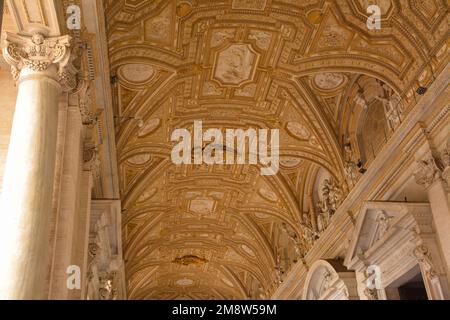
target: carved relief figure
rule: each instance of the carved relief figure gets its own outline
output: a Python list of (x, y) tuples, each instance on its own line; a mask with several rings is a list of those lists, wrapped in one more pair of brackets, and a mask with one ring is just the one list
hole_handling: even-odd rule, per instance
[(329, 72), (325, 73), (321, 73), (314, 76), (314, 84), (319, 88), (323, 90), (333, 90), (337, 88), (342, 85), (345, 80), (345, 76), (341, 74), (337, 73), (332, 73)]
[(385, 115), (388, 122), (389, 126), (394, 131), (401, 122), (401, 118), (403, 113), (403, 108), (400, 96), (393, 91), (389, 86), (385, 84), (380, 84), (383, 90), (384, 96), (375, 96), (375, 100), (376, 99), (382, 102), (385, 111)]
[(355, 185), (357, 181), (359, 176), (358, 171), (358, 164), (354, 161), (353, 160), (353, 153), (352, 148), (350, 143), (348, 143), (344, 145), (344, 160), (345, 158), (344, 167), (345, 175), (347, 179), (351, 186)]
[(435, 181), (440, 178), (441, 172), (438, 167), (433, 157), (431, 157), (426, 160), (417, 161), (417, 168), (414, 174), (417, 183), (427, 188)]
[(237, 85), (244, 81), (249, 80), (255, 62), (256, 54), (250, 50), (249, 45), (243, 44), (233, 44), (219, 54), (216, 68), (215, 77), (226, 84), (230, 84)]
[[(293, 230), (287, 226), (287, 224), (283, 222), (282, 225), (282, 229), (286, 234), (291, 241), (294, 247), (295, 254), (294, 263), (296, 263), (297, 262), (299, 258), (303, 258), (305, 254), (300, 240), (301, 240)], [(304, 236), (305, 232), (301, 235)]]
[(393, 217), (387, 215), (385, 212), (381, 211), (378, 214), (376, 221), (378, 225), (377, 234), (377, 240), (380, 239), (386, 234), (390, 227), (390, 220), (394, 219), (393, 218)]

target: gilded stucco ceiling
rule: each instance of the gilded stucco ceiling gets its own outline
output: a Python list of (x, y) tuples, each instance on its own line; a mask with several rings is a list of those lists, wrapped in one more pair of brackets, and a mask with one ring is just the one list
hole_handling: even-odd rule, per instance
[[(307, 252), (311, 244), (305, 236), (304, 215), (317, 200), (317, 181), (326, 171), (346, 193), (351, 186), (345, 180), (343, 165), (345, 154), (342, 137), (352, 131), (355, 97), (363, 79), (377, 78), (387, 84), (401, 96), (406, 107), (413, 103), (413, 93), (419, 84), (427, 85), (446, 51), (448, 10), (446, 0), (343, 0), (335, 1), (313, 0), (196, 0), (188, 1), (166, 0), (105, 0), (110, 58), (113, 74), (118, 75), (114, 90), (120, 182), (124, 213), (123, 226), (128, 294), (130, 299), (230, 299), (267, 298), (276, 288), (291, 265)], [(280, 128), (280, 172), (274, 176), (261, 176), (257, 167), (248, 165), (173, 165), (169, 156), (173, 145), (170, 139), (171, 132), (178, 128), (191, 128), (194, 120), (203, 120), (203, 128)], [(374, 1), (382, 7), (382, 29), (372, 32), (367, 29), (365, 8)]]

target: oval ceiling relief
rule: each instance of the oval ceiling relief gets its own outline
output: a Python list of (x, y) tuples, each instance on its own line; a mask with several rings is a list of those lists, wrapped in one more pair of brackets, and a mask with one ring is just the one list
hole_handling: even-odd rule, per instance
[(149, 161), (151, 157), (150, 154), (146, 153), (148, 154), (141, 154), (135, 155), (127, 159), (127, 163), (128, 162), (133, 165), (141, 165), (145, 164)]
[(286, 127), (289, 133), (295, 137), (296, 138), (302, 140), (307, 140), (310, 138), (311, 134), (307, 127), (300, 123), (296, 122), (288, 122)]
[(157, 188), (152, 188), (148, 190), (143, 192), (139, 197), (137, 200), (138, 203), (141, 203), (146, 201), (149, 200), (155, 196), (158, 190)]
[(153, 67), (149, 65), (143, 64), (131, 63), (133, 64), (128, 64), (124, 65), (120, 68), (118, 72), (121, 80), (123, 80), (132, 84), (144, 84), (148, 82), (152, 79), (155, 74), (155, 71)]
[(314, 86), (320, 90), (327, 91), (331, 91), (335, 90), (339, 88), (346, 82), (346, 78), (343, 74), (337, 73), (332, 73), (328, 72), (326, 73), (320, 73), (313, 76), (313, 82)]
[(177, 281), (176, 280), (176, 285), (181, 286), (192, 286), (194, 283), (195, 282), (191, 279), (186, 278), (182, 279), (181, 279)]
[(144, 137), (154, 132), (158, 129), (161, 124), (161, 119), (157, 118), (153, 118), (153, 119), (148, 120), (140, 129), (138, 132), (138, 137)]
[(284, 156), (280, 158), (280, 163), (283, 167), (288, 168), (295, 168), (299, 166), (303, 162), (302, 159), (296, 157), (290, 156)]
[(224, 283), (228, 286), (230, 287), (234, 287), (233, 283), (232, 283), (227, 279), (223, 278), (222, 281)]
[(278, 196), (273, 192), (272, 191), (265, 188), (260, 188), (258, 192), (260, 196), (267, 200), (271, 202), (277, 202), (278, 200)]

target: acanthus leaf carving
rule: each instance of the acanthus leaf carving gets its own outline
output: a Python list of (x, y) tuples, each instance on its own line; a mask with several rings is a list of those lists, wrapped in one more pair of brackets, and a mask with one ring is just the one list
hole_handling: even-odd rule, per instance
[(33, 72), (42, 72), (46, 71), (53, 65), (57, 66), (57, 71), (54, 77), (62, 85), (65, 90), (73, 90), (76, 86), (75, 69), (71, 63), (71, 52), (70, 50), (71, 40), (70, 36), (52, 37), (46, 38), (42, 33), (36, 33), (29, 37), (12, 34), (7, 32), (5, 39), (5, 46), (3, 50), (3, 55), (7, 63), (11, 65), (11, 71), (15, 81), (19, 80), (20, 74), (23, 69), (27, 69)]
[(418, 184), (426, 188), (430, 187), (431, 185), (442, 177), (442, 173), (437, 164), (435, 158), (432, 156), (424, 160), (417, 161), (417, 168), (414, 174), (415, 179)]

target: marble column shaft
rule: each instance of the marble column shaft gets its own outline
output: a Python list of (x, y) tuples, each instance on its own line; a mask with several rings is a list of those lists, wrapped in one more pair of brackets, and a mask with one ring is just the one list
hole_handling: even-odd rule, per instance
[(5, 59), (11, 66), (13, 75), (18, 82), (18, 94), (12, 129), (10, 145), (6, 163), (0, 207), (0, 289), (0, 299), (44, 299), (49, 245), (48, 241), (49, 223), (52, 210), (52, 198), (55, 169), (59, 97), (62, 91), (63, 78), (67, 79), (67, 74), (62, 74), (62, 67), (67, 63), (69, 54), (69, 37), (48, 38), (38, 33), (31, 37), (25, 37), (7, 33), (4, 54)]

